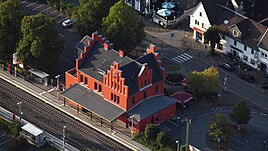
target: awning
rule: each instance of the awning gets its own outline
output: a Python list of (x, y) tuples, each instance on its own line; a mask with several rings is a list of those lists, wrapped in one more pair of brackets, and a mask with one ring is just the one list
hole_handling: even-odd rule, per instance
[(23, 128), (21, 129), (35, 136), (37, 136), (41, 134), (42, 132), (43, 134), (43, 131), (35, 126), (29, 123), (27, 124), (20, 128)]
[(43, 79), (44, 78), (48, 77), (50, 75), (42, 71), (33, 69), (31, 69), (27, 71), (29, 71), (29, 72)]
[(115, 120), (116, 119), (125, 112), (125, 110), (113, 104), (108, 101), (104, 100), (104, 98), (98, 94), (97, 94), (89, 89), (84, 87), (77, 83), (73, 85), (66, 90), (61, 93), (63, 96), (71, 101), (72, 101), (86, 109), (101, 117), (110, 122)]

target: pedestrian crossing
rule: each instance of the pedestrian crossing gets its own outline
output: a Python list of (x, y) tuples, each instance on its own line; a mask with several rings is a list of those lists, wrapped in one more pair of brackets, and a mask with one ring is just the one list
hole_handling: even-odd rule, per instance
[(178, 56), (172, 58), (172, 60), (178, 63), (182, 63), (187, 61), (193, 58), (192, 56), (186, 53), (181, 53), (183, 54), (179, 54)]
[(217, 112), (226, 110), (227, 109), (223, 106), (219, 107), (214, 107), (212, 108), (214, 112)]

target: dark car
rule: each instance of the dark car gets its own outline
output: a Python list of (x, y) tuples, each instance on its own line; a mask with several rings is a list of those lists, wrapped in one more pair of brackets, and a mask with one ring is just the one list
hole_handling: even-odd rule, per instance
[(234, 67), (232, 64), (223, 62), (219, 62), (219, 67), (223, 68), (229, 71), (234, 71), (235, 68)]
[(268, 89), (268, 82), (264, 82), (261, 87), (264, 89)]
[(253, 83), (255, 80), (254, 76), (247, 74), (240, 74), (240, 78), (250, 83)]

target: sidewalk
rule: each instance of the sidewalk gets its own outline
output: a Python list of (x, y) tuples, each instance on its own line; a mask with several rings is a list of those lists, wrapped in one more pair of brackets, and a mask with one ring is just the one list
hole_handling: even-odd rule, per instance
[[(147, 151), (151, 150), (142, 145), (138, 143), (131, 140), (131, 138), (124, 134), (119, 132), (113, 133), (112, 133), (110, 129), (107, 128), (102, 126), (97, 122), (91, 121), (90, 118), (81, 113), (77, 113), (76, 110), (70, 107), (66, 106), (63, 105), (63, 101), (62, 100), (58, 100), (55, 96), (48, 92), (40, 88), (40, 86), (38, 87), (22, 79), (9, 74), (5, 71), (1, 70), (0, 73), (0, 77), (6, 81), (27, 92), (34, 96), (38, 97), (40, 99), (46, 103), (71, 116), (89, 126), (100, 132), (106, 136), (110, 137), (112, 139), (117, 141), (131, 149), (137, 151)], [(43, 88), (46, 90), (49, 88), (45, 87)]]

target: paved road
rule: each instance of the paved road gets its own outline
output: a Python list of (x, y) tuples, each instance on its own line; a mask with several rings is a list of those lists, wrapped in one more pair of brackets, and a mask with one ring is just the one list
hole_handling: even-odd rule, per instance
[[(268, 119), (267, 115), (262, 115), (255, 112), (252, 112), (251, 117), (252, 115), (252, 117), (248, 124), (243, 126), (243, 129), (247, 129), (248, 131), (248, 137), (246, 138), (241, 137), (237, 135), (231, 133), (229, 139), (228, 150), (243, 150), (245, 151), (262, 150), (263, 144), (264, 146), (263, 141), (267, 141), (268, 131)], [(216, 113), (221, 113), (227, 115), (231, 112), (230, 111), (229, 107), (215, 107), (213, 108), (205, 109), (196, 119), (192, 121), (192, 123), (190, 127), (190, 135), (189, 139), (190, 144), (194, 144), (197, 148), (204, 150), (210, 150), (206, 142), (206, 135), (208, 128), (208, 124), (212, 116)], [(182, 143), (185, 143), (185, 127), (183, 127), (181, 132), (180, 139)]]
[(77, 42), (81, 40), (81, 37), (70, 32), (70, 28), (64, 28), (61, 26), (62, 22), (68, 18), (68, 17), (57, 10), (51, 7), (41, 3), (37, 1), (28, 1), (30, 0), (23, 1), (21, 0), (22, 5), (25, 12), (32, 15), (40, 13), (45, 14), (49, 16), (55, 20), (56, 24), (56, 28), (59, 33), (59, 35), (65, 42), (65, 47), (64, 51), (60, 54), (58, 58), (59, 60), (57, 64), (51, 67), (50, 71), (55, 71), (51, 74), (54, 75), (61, 74), (61, 76), (60, 81), (64, 83), (65, 79), (64, 73), (68, 70), (75, 66), (76, 52), (75, 45), (76, 47)]
[[(172, 31), (170, 32), (163, 33), (151, 32), (146, 32), (151, 36), (147, 36), (144, 43), (148, 43), (153, 42), (158, 47), (158, 51), (167, 58), (171, 59), (175, 63), (181, 65), (181, 72), (187, 75), (193, 70), (201, 71), (213, 65), (217, 67), (217, 63), (209, 56), (203, 57), (198, 57), (198, 52), (191, 50), (187, 51), (186, 54), (194, 57), (182, 62), (183, 59), (181, 54), (185, 53), (184, 50), (180, 49), (180, 45), (182, 36), (184, 36), (185, 31)], [(247, 83), (247, 82), (240, 79), (233, 74), (225, 70), (219, 69), (219, 72), (221, 80), (221, 85), (223, 85), (224, 77), (229, 73), (227, 85), (229, 90), (237, 95), (246, 99), (252, 103), (260, 108), (265, 109), (268, 113), (268, 95), (262, 90), (257, 88), (251, 84)], [(174, 39), (168, 38), (168, 35), (171, 33), (175, 33)], [(160, 50), (161, 46), (161, 41), (162, 37), (164, 42), (163, 50)], [(184, 59), (186, 59), (185, 56), (184, 54)], [(167, 38), (163, 38), (163, 36)]]

